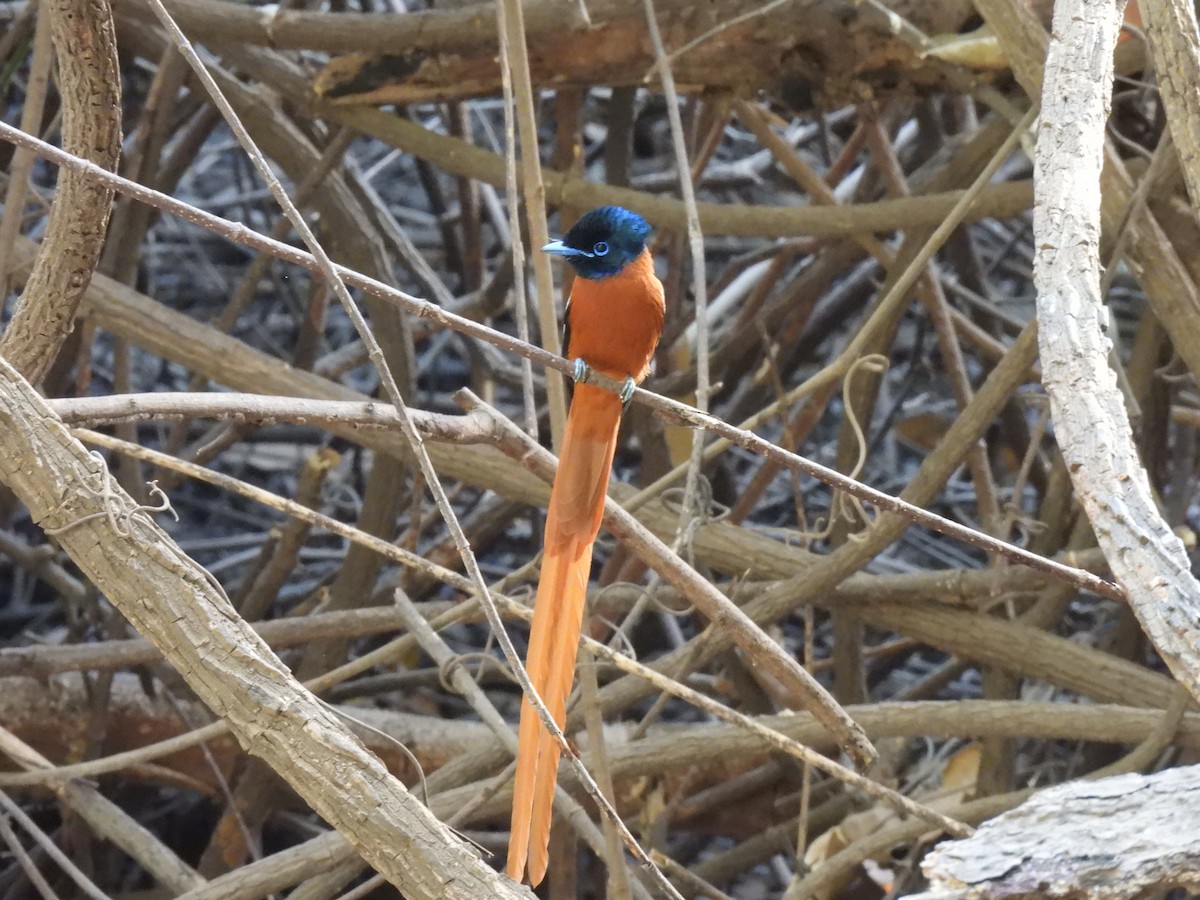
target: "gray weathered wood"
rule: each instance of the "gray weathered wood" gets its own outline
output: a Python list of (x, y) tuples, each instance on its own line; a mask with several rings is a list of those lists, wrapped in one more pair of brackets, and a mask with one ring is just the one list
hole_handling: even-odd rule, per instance
[(1192, 766), (1167, 770), (1153, 775), (1127, 774), (1095, 781), (1074, 782), (1046, 789), (1012, 811), (983, 824), (971, 838), (943, 843), (928, 855), (922, 866), (931, 883), (931, 890), (918, 896), (929, 900), (953, 898), (1124, 898), (1167, 887), (1200, 888), (1200, 767)]

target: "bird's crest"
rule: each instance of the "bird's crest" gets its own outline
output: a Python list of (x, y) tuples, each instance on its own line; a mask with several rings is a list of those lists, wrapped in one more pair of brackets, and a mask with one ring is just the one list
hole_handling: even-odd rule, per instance
[(551, 241), (542, 250), (565, 257), (580, 276), (595, 280), (615, 275), (645, 250), (650, 227), (646, 220), (636, 213), (619, 206), (606, 206), (592, 210), (581, 217), (560, 241)]

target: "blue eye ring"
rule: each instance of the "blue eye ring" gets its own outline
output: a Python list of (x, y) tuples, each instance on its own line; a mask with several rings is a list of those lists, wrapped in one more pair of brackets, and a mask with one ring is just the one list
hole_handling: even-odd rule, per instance
[(605, 256), (609, 251), (609, 246), (605, 241), (600, 241), (593, 245), (592, 251), (595, 256)]

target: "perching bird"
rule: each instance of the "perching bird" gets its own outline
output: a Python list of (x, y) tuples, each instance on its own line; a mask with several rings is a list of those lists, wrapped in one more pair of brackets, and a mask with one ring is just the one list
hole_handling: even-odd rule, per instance
[[(560, 728), (565, 724), (565, 704), (572, 685), (593, 546), (600, 525), (623, 405), (637, 383), (646, 377), (663, 327), (664, 313), (663, 289), (646, 246), (649, 226), (642, 217), (621, 207), (609, 206), (592, 210), (579, 219), (562, 240), (549, 242), (542, 250), (565, 257), (577, 272), (565, 313), (565, 355), (575, 360), (575, 388), (546, 519), (543, 560), (526, 662), (531, 681)], [(560, 748), (538, 718), (527, 698), (522, 701), (507, 873), (518, 881), (528, 868), (530, 884), (538, 885), (547, 870), (550, 827)], [(621, 396), (598, 387), (585, 384), (589, 368), (626, 384)]]

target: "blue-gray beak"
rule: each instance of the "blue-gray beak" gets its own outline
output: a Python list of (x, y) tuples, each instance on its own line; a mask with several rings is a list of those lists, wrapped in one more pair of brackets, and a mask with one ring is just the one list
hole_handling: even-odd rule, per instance
[(594, 255), (566, 245), (560, 240), (553, 240), (542, 247), (542, 251), (551, 254), (567, 257), (590, 257)]

